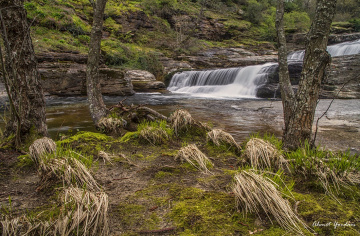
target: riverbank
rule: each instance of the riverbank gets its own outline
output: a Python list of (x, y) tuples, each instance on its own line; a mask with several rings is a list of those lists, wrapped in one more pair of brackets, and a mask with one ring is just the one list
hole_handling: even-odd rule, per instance
[[(81, 132), (73, 136), (67, 135), (55, 143), (59, 151), (50, 155), (44, 165), (50, 165), (52, 160), (71, 160), (76, 157), (89, 171), (101, 189), (95, 195), (106, 194), (108, 202), (107, 215), (110, 233), (107, 235), (223, 235), (279, 235), (289, 233), (287, 229), (266, 208), (258, 208), (258, 215), (254, 212), (245, 214), (245, 208), (235, 188), (237, 176), (255, 174), (260, 180), (259, 184), (267, 184), (266, 179), (270, 179), (270, 186), (274, 185), (273, 194), (279, 193), (277, 200), (266, 199), (267, 205), (277, 207), (278, 200), (299, 217), (296, 224), (306, 236), (316, 232), (319, 235), (357, 235), (360, 229), (359, 214), (360, 191), (358, 185), (340, 186), (337, 193), (333, 186), (333, 180), (329, 180), (331, 194), (325, 190), (314, 170), (305, 165), (308, 161), (326, 158), (333, 171), (341, 178), (343, 159), (352, 164), (346, 170), (356, 174), (360, 165), (357, 158), (341, 153), (332, 154), (326, 151), (305, 149), (288, 153), (282, 152), (280, 141), (273, 137), (252, 136), (252, 142), (257, 142), (258, 138), (264, 138), (267, 147), (276, 152), (270, 168), (264, 173), (248, 157), (250, 135), (243, 136), (246, 140), (238, 147), (223, 143), (219, 147), (208, 138), (205, 130), (199, 126), (188, 127), (176, 135), (172, 123), (162, 127), (170, 134), (159, 143), (152, 142), (142, 137), (139, 130), (121, 137), (115, 137), (97, 133)], [(0, 176), (2, 214), (9, 216), (9, 220), (25, 214), (19, 221), (21, 226), (14, 220), (12, 224), (20, 231), (29, 224), (24, 220), (31, 218), (33, 223), (49, 222), (48, 230), (52, 230), (51, 223), (61, 218), (69, 208), (64, 208), (61, 198), (62, 194), (70, 186), (61, 181), (62, 175), (53, 175), (49, 183), (45, 172), (36, 173), (37, 166), (29, 155), (0, 150), (1, 159)], [(181, 154), (188, 145), (195, 145), (202, 154), (208, 158), (207, 171), (199, 164), (199, 160), (194, 160), (192, 166)], [(254, 111), (252, 101), (237, 105), (236, 109), (246, 114), (255, 113), (267, 108), (263, 106)], [(280, 168), (275, 164), (279, 154), (283, 155), (286, 160), (298, 164)], [(94, 190), (82, 187), (85, 194)], [(247, 194), (262, 194), (254, 190)], [(301, 222), (308, 226), (308, 231), (303, 227)], [(344, 226), (334, 227), (335, 222)], [(148, 123), (147, 127), (159, 127)], [(80, 202), (73, 210), (81, 207)], [(80, 232), (85, 226), (80, 224)], [(249, 168), (257, 169), (250, 172)], [(105, 226), (100, 222), (99, 227)], [(278, 103), (272, 106), (277, 107)]]

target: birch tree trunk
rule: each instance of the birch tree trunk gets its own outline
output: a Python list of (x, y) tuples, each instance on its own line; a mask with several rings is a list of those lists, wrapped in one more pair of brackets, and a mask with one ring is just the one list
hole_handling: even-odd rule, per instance
[(43, 91), (40, 82), (40, 77), (37, 68), (37, 63), (32, 42), (30, 35), (30, 27), (27, 22), (27, 15), (24, 7), (24, 0), (0, 0), (0, 12), (1, 34), (5, 50), (5, 62), (2, 67), (4, 82), (8, 92), (9, 99), (11, 102), (11, 116), (6, 128), (5, 135), (9, 136), (14, 133), (19, 143), (27, 137), (27, 135), (33, 132), (42, 136), (47, 134), (47, 130), (45, 112), (45, 104)]
[(279, 0), (276, 18), (276, 24), (278, 37), (279, 55), (279, 77), (282, 94), (282, 98), (284, 110), (284, 115), (285, 127), (283, 137), (284, 147), (288, 149), (295, 149), (302, 145), (306, 140), (310, 142), (312, 131), (312, 127), (317, 103), (319, 96), (320, 86), (325, 76), (325, 72), (331, 61), (331, 57), (326, 50), (332, 20), (335, 14), (336, 4), (336, 0), (317, 0), (315, 17), (313, 21), (309, 32), (307, 38), (303, 68), (299, 84), (299, 88), (296, 94), (292, 90), (288, 73), (287, 64), (286, 42), (283, 22), (284, 8), (284, 0)]
[(86, 73), (87, 93), (91, 116), (95, 124), (96, 125), (101, 118), (106, 116), (108, 112), (102, 98), (100, 81), (99, 74), (99, 69), (100, 53), (102, 33), (104, 12), (107, 0), (99, 0), (93, 1), (91, 0), (94, 9), (93, 22), (90, 39), (88, 58)]

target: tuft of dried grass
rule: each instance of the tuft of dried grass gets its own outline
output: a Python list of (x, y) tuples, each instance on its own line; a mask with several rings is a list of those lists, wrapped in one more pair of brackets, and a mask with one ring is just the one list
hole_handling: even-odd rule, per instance
[(191, 114), (187, 111), (182, 109), (178, 109), (174, 113), (173, 112), (169, 118), (172, 124), (172, 128), (173, 128), (176, 135), (178, 135), (178, 132), (183, 129), (185, 128), (186, 129), (190, 127), (196, 123), (196, 121), (192, 118)]
[(279, 224), (282, 227), (286, 230), (294, 232), (303, 235), (303, 229), (309, 230), (309, 228), (294, 212), (290, 206), (289, 202), (282, 197), (282, 193), (277, 190), (276, 185), (272, 180), (256, 173), (256, 170), (245, 170), (234, 176), (235, 182), (233, 189), (238, 207), (244, 209), (246, 213), (249, 212), (255, 213), (259, 215), (260, 211), (264, 211), (268, 218), (272, 222), (270, 215), (272, 215)]
[(110, 162), (108, 163), (113, 164), (111, 160), (112, 158), (113, 157), (109, 154), (103, 151), (99, 151), (99, 152), (98, 156), (103, 159), (104, 163), (106, 162)]
[(62, 195), (63, 200), (66, 213), (60, 218), (56, 222), (54, 226), (54, 234), (69, 235), (75, 231), (78, 236), (79, 232), (82, 235), (109, 235), (109, 228), (107, 215), (108, 209), (108, 197), (106, 193), (102, 192), (93, 193), (93, 192), (78, 188), (70, 187), (66, 189)]
[(352, 184), (360, 184), (360, 173), (358, 172), (348, 172), (350, 173), (346, 173), (345, 177), (347, 181), (351, 183)]
[(199, 150), (195, 144), (192, 144), (187, 146), (180, 149), (175, 159), (179, 158), (179, 159), (187, 161), (189, 163), (201, 171), (205, 173), (211, 173), (208, 168), (213, 166), (213, 164), (207, 156)]
[(40, 168), (42, 177), (45, 183), (54, 177), (62, 180), (65, 185), (69, 186), (75, 184), (80, 187), (86, 186), (87, 189), (95, 191), (99, 191), (101, 189), (97, 183), (86, 166), (78, 160), (74, 158), (70, 157), (66, 158), (67, 157), (62, 157), (56, 158), (41, 163)]
[(97, 126), (99, 128), (106, 133), (120, 133), (120, 129), (121, 127), (125, 127), (127, 123), (124, 119), (120, 118), (107, 117), (103, 117), (98, 121)]
[(52, 224), (48, 222), (35, 222), (24, 215), (14, 218), (5, 217), (4, 219), (0, 221), (0, 225), (2, 228), (2, 235), (7, 236), (13, 236), (24, 235), (29, 236), (48, 235), (52, 235), (51, 232), (51, 228), (53, 224)]
[(187, 130), (192, 127), (197, 127), (206, 130), (211, 130), (209, 126), (201, 122), (199, 122), (192, 118), (191, 114), (186, 110), (182, 109), (178, 109), (174, 113), (173, 112), (169, 118), (170, 122), (171, 120), (172, 128), (173, 128), (176, 135), (179, 135), (179, 132), (182, 130)]
[(24, 235), (60, 235), (64, 236), (71, 235), (109, 235), (108, 215), (108, 197), (106, 193), (102, 192), (93, 192), (78, 188), (70, 187), (65, 189), (60, 196), (61, 208), (61, 213), (55, 221), (45, 222), (39, 221), (35, 216), (35, 220), (31, 220), (25, 215), (11, 219), (10, 218), (6, 218), (0, 222), (2, 229), (2, 235), (9, 235), (13, 236)]
[(4, 218), (4, 219), (0, 221), (0, 225), (2, 226), (2, 235), (4, 235), (15, 236), (20, 235), (21, 229), (23, 228), (22, 217), (19, 217), (11, 219), (7, 217)]
[(220, 129), (213, 129), (213, 130), (207, 133), (207, 140), (213, 142), (216, 146), (220, 146), (222, 144), (226, 144), (232, 147), (236, 148), (237, 151), (241, 151), (241, 147), (235, 140), (232, 135)]
[(256, 169), (263, 170), (267, 168), (271, 169), (273, 166), (277, 169), (282, 169), (290, 172), (289, 165), (283, 156), (277, 148), (269, 142), (258, 138), (252, 138), (247, 142), (244, 154), (249, 161), (250, 159), (251, 166)]
[(56, 151), (56, 143), (51, 139), (47, 137), (43, 137), (34, 141), (29, 148), (30, 153), (31, 157), (36, 164), (39, 164), (41, 159), (44, 155), (52, 153)]

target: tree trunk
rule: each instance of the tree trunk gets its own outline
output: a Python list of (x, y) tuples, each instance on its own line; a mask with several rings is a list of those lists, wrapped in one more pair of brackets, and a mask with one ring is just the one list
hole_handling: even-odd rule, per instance
[(40, 135), (47, 135), (47, 130), (45, 112), (45, 104), (43, 91), (40, 82), (40, 76), (37, 69), (37, 64), (30, 34), (30, 28), (27, 22), (27, 15), (24, 7), (24, 0), (0, 0), (0, 6), (1, 12), (0, 16), (2, 37), (5, 49), (5, 62), (3, 74), (4, 82), (8, 92), (9, 99), (12, 104), (10, 121), (7, 123), (5, 135), (9, 136), (14, 133), (18, 139), (25, 139), (27, 134), (34, 132)]
[(99, 74), (99, 70), (100, 52), (102, 33), (104, 12), (107, 0), (97, 0), (96, 2), (92, 1), (91, 2), (94, 8), (93, 23), (90, 40), (88, 58), (86, 73), (87, 79), (87, 95), (90, 109), (91, 117), (96, 125), (102, 117), (106, 116), (108, 112), (102, 98), (100, 81)]
[[(336, 4), (336, 0), (317, 0), (316, 7), (316, 14), (309, 32), (307, 38), (303, 68), (298, 91), (295, 95), (295, 97), (290, 95), (294, 92), (289, 91), (290, 78), (282, 70), (279, 74), (280, 81), (286, 81), (280, 84), (282, 89), (282, 98), (284, 106), (284, 116), (285, 126), (283, 138), (284, 147), (290, 149), (295, 149), (311, 139), (313, 121), (316, 107), (319, 96), (320, 86), (325, 76), (325, 72), (331, 61), (331, 57), (326, 50), (332, 20), (335, 14)], [(280, 49), (285, 45), (284, 31), (282, 23), (283, 9), (283, 0), (279, 1), (277, 13), (277, 30)], [(287, 66), (286, 61), (287, 54), (279, 51), (279, 64), (280, 68)]]

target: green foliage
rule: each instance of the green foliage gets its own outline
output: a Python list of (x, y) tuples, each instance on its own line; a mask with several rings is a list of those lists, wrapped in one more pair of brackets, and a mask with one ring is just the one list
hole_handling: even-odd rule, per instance
[(247, 1), (247, 4), (245, 16), (247, 20), (254, 24), (259, 24), (263, 19), (263, 15), (262, 13), (264, 9), (265, 11), (266, 6), (262, 5), (262, 4), (255, 0), (251, 0)]
[(141, 122), (137, 127), (137, 131), (135, 132), (127, 132), (120, 140), (120, 142), (137, 141), (143, 141), (147, 143), (151, 143), (155, 145), (165, 143), (173, 136), (173, 130), (169, 128), (166, 121), (162, 120), (163, 121), (154, 121), (150, 122), (146, 121)]
[(311, 22), (310, 23), (310, 19), (307, 13), (306, 12), (302, 12), (294, 11), (295, 12), (285, 13), (284, 17), (285, 27), (287, 29), (296, 29), (296, 31), (301, 32), (306, 32), (309, 30)]
[(88, 168), (90, 168), (93, 166), (94, 162), (93, 157), (92, 155), (88, 155), (85, 153), (80, 152), (76, 150), (67, 147), (63, 147), (58, 145), (56, 152), (49, 154), (44, 158), (45, 162), (55, 158), (62, 157), (69, 159), (76, 159), (82, 163)]
[(78, 151), (87, 155), (97, 156), (99, 152), (99, 151), (103, 151), (106, 150), (108, 143), (110, 143), (115, 140), (114, 139), (104, 134), (99, 133), (87, 132), (78, 132), (77, 134), (66, 139), (56, 142), (58, 147), (64, 147), (64, 149), (68, 148), (77, 150)]
[(139, 132), (127, 132), (122, 138), (121, 136), (120, 142), (127, 142), (131, 140), (137, 140), (139, 136)]
[(26, 154), (27, 155), (22, 155), (17, 157), (18, 161), (17, 160), (16, 166), (19, 168), (32, 168), (35, 164), (33, 160), (30, 155)]
[(352, 23), (354, 26), (355, 33), (356, 32), (360, 32), (360, 18), (355, 18), (357, 19), (353, 19), (348, 22)]
[(291, 160), (291, 165), (293, 170), (295, 171), (299, 169), (305, 169), (310, 172), (316, 171), (317, 165), (314, 164), (320, 161), (336, 173), (341, 175), (347, 172), (354, 171), (360, 171), (360, 160), (356, 155), (352, 155), (348, 152), (333, 153), (329, 151), (321, 150), (319, 147), (313, 148), (306, 142), (303, 147), (295, 151), (286, 154), (286, 157)]

